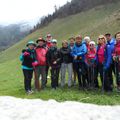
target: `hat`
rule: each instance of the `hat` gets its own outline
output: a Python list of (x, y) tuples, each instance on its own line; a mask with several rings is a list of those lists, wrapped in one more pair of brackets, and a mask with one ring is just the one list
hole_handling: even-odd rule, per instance
[(55, 43), (57, 43), (57, 41), (58, 40), (54, 39), (50, 42)]
[(90, 41), (89, 45), (93, 44), (94, 46), (95, 44), (95, 42), (94, 41)]
[(90, 37), (88, 36), (87, 36), (83, 38), (85, 39), (83, 40), (87, 40), (90, 41)]
[(37, 39), (36, 43), (39, 43), (37, 42), (41, 41), (45, 42), (44, 38), (41, 37)]
[(31, 40), (31, 41), (28, 42), (26, 46), (29, 47), (27, 46), (32, 45), (36, 46), (35, 42)]

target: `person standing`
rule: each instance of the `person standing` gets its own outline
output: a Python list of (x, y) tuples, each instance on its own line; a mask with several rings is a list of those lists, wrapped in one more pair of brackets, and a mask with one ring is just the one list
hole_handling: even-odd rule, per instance
[(52, 47), (48, 50), (47, 57), (48, 64), (51, 68), (51, 85), (52, 89), (56, 90), (56, 89), (58, 86), (59, 75), (61, 63), (61, 57), (59, 49), (57, 47), (57, 41), (58, 40), (54, 39), (52, 41), (53, 46), (52, 44)]
[(27, 46), (27, 49), (22, 50), (22, 54), (20, 55), (20, 59), (22, 63), (22, 67), (24, 78), (24, 87), (27, 94), (32, 94), (33, 92), (31, 88), (31, 84), (33, 73), (33, 68), (32, 64), (36, 61), (35, 52), (34, 48), (35, 48), (36, 45), (35, 44), (33, 41), (29, 41), (26, 46)]
[(66, 77), (66, 69), (68, 72), (68, 87), (71, 87), (72, 85), (72, 71), (73, 73), (72, 65), (72, 61), (71, 50), (68, 45), (68, 43), (65, 39), (63, 42), (62, 40), (62, 47), (60, 48), (61, 58), (61, 87), (64, 87), (65, 83), (66, 79), (65, 81)]
[(89, 88), (93, 88), (98, 86), (98, 81), (95, 80), (95, 76), (96, 64), (96, 50), (95, 43), (96, 42), (92, 41), (89, 43), (89, 47), (88, 47), (86, 56), (85, 60), (86, 66), (87, 64), (88, 75), (89, 85), (88, 83), (89, 87)]
[(117, 85), (117, 89), (120, 93), (120, 32), (119, 32), (115, 34), (116, 42), (116, 43), (113, 54), (113, 59), (115, 63), (115, 69), (116, 79)]
[(41, 88), (44, 89), (46, 85), (46, 64), (47, 66), (46, 61), (46, 56), (48, 49), (44, 46), (45, 42), (46, 41), (42, 38), (37, 38), (39, 39), (35, 42), (38, 44), (35, 50), (36, 52), (36, 59), (38, 63), (39, 64), (35, 65), (36, 72), (37, 74), (36, 73), (36, 78), (39, 82), (39, 78), (41, 74), (41, 81), (42, 85), (41, 83)]
[[(73, 73), (73, 81), (74, 87), (76, 84), (76, 79), (77, 75), (75, 67), (75, 63), (72, 59), (72, 63)], [(69, 47), (71, 50), (71, 52), (75, 44), (75, 39), (76, 38), (72, 37), (68, 40), (71, 41), (69, 43)]]
[(86, 81), (85, 77), (86, 79), (85, 75), (86, 75), (85, 71), (86, 73), (85, 66), (85, 54), (87, 53), (87, 49), (86, 45), (82, 42), (82, 37), (83, 36), (79, 35), (76, 37), (76, 41), (75, 44), (71, 53), (75, 63), (77, 75), (78, 77), (79, 89), (83, 89), (87, 87)]
[[(48, 50), (52, 47), (52, 39), (53, 39), (51, 34), (47, 34), (46, 39), (45, 45)], [(48, 74), (49, 72), (49, 66), (47, 62), (46, 69), (46, 85), (47, 83), (47, 79), (49, 79), (50, 78)]]

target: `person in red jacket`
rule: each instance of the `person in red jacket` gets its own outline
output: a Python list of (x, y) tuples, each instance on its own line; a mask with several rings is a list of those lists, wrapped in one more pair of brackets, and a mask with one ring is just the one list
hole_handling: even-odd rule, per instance
[(52, 41), (52, 35), (50, 34), (49, 33), (46, 37), (46, 46), (48, 49), (53, 46), (51, 45), (53, 44)]
[(96, 51), (95, 42), (94, 41), (90, 41), (89, 43), (89, 47), (86, 48), (88, 48), (87, 51), (85, 62), (87, 66), (88, 74), (88, 82), (89, 88), (94, 88), (96, 84), (94, 83), (96, 82), (95, 79), (95, 67), (96, 55)]
[[(45, 45), (48, 50), (53, 46), (52, 39), (52, 35), (51, 34), (47, 34), (46, 39)], [(49, 66), (47, 62), (46, 71), (46, 85), (47, 83), (47, 79), (51, 78), (48, 76)]]
[(115, 62), (115, 68), (116, 78), (117, 86), (117, 90), (120, 91), (120, 32), (118, 32), (118, 34), (117, 32), (115, 36), (116, 40), (116, 44), (114, 48), (113, 59)]
[(46, 84), (46, 56), (48, 49), (44, 46), (45, 42), (46, 41), (42, 38), (37, 38), (39, 39), (35, 42), (39, 45), (37, 46), (35, 52), (36, 50), (36, 56), (37, 64), (35, 64), (36, 71), (37, 75), (36, 73), (36, 78), (39, 82), (39, 78), (41, 74), (41, 88), (44, 89)]

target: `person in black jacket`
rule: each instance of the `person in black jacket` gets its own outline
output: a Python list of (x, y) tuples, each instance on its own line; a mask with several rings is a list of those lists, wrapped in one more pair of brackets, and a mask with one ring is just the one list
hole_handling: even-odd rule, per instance
[(62, 48), (60, 49), (61, 57), (61, 87), (64, 87), (65, 83), (66, 71), (67, 68), (68, 72), (68, 87), (71, 87), (72, 85), (72, 74), (73, 70), (72, 67), (72, 63), (73, 59), (71, 55), (71, 50), (68, 45), (68, 43), (65, 39), (62, 43)]
[(27, 49), (22, 50), (22, 54), (20, 55), (20, 59), (22, 63), (22, 67), (24, 78), (24, 84), (25, 90), (27, 93), (28, 94), (32, 94), (33, 92), (31, 89), (31, 82), (33, 74), (33, 68), (32, 64), (35, 63), (36, 59), (35, 54), (35, 49), (34, 51), (35, 45), (36, 44), (32, 41), (31, 41), (29, 42), (28, 42), (26, 46), (27, 46)]
[(47, 55), (47, 60), (48, 64), (51, 68), (51, 87), (54, 89), (56, 89), (58, 86), (59, 75), (61, 63), (61, 57), (59, 49), (57, 47), (57, 41), (58, 40), (54, 39), (52, 41), (53, 44), (52, 47), (48, 50)]

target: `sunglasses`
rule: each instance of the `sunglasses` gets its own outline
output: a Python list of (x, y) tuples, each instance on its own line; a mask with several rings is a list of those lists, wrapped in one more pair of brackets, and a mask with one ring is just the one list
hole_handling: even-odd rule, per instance
[(94, 46), (94, 44), (90, 44), (90, 46)]

